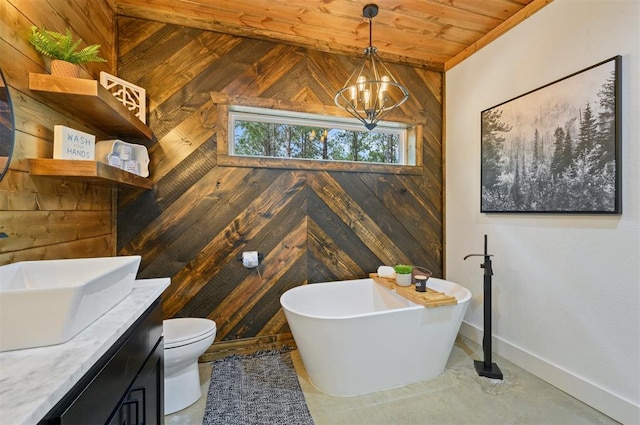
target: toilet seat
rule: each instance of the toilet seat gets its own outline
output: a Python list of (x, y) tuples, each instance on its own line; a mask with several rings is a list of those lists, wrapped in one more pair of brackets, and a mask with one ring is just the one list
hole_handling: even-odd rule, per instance
[(164, 349), (170, 349), (188, 345), (207, 338), (216, 333), (216, 326), (215, 322), (209, 319), (197, 318), (176, 318), (163, 321)]

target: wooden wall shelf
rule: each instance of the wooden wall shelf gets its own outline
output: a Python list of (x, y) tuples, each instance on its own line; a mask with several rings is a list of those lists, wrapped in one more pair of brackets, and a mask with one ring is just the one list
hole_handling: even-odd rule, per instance
[(40, 158), (33, 158), (29, 160), (30, 175), (66, 178), (92, 182), (101, 184), (110, 185), (115, 184), (148, 189), (153, 188), (153, 181), (149, 179), (125, 171), (97, 161), (71, 160), (67, 160)]
[(126, 141), (143, 140), (152, 140), (154, 136), (152, 131), (96, 80), (88, 79), (54, 76), (46, 74), (29, 73), (29, 89), (36, 92), (52, 104), (61, 112), (70, 112), (78, 119), (103, 131), (110, 136), (122, 138)]

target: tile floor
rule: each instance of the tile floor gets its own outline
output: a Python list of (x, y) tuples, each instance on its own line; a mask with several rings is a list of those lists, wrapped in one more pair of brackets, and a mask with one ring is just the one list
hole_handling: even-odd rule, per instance
[[(482, 348), (464, 337), (458, 337), (444, 373), (432, 380), (361, 396), (344, 398), (326, 395), (311, 385), (297, 351), (292, 352), (293, 361), (311, 414), (316, 425), (401, 425), (405, 424), (462, 425), (496, 425), (500, 424), (519, 425), (572, 425), (617, 424), (617, 422), (500, 357), (493, 358), (504, 373), (505, 379), (501, 381), (478, 377), (473, 366), (473, 359), (482, 359)], [(200, 369), (203, 397), (195, 404), (181, 411), (165, 417), (165, 425), (201, 425), (212, 367), (210, 363), (200, 364)]]

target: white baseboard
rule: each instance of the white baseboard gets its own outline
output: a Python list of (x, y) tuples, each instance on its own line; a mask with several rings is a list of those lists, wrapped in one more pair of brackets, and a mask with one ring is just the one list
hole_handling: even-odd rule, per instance
[[(633, 425), (640, 424), (640, 407), (632, 402), (624, 399), (555, 365), (528, 352), (523, 349), (494, 336), (492, 340), (492, 348), (494, 353), (511, 362), (576, 398), (616, 420), (626, 425)], [(459, 333), (482, 346), (483, 330), (467, 322), (463, 322)]]

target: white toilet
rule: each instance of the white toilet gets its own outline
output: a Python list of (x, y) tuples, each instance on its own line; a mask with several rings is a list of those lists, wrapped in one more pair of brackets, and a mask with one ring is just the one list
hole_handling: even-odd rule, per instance
[(210, 347), (215, 338), (217, 328), (214, 321), (201, 318), (176, 318), (163, 320), (164, 352), (164, 400), (165, 415), (181, 410), (196, 402), (201, 396), (200, 382), (197, 362), (199, 357)]

